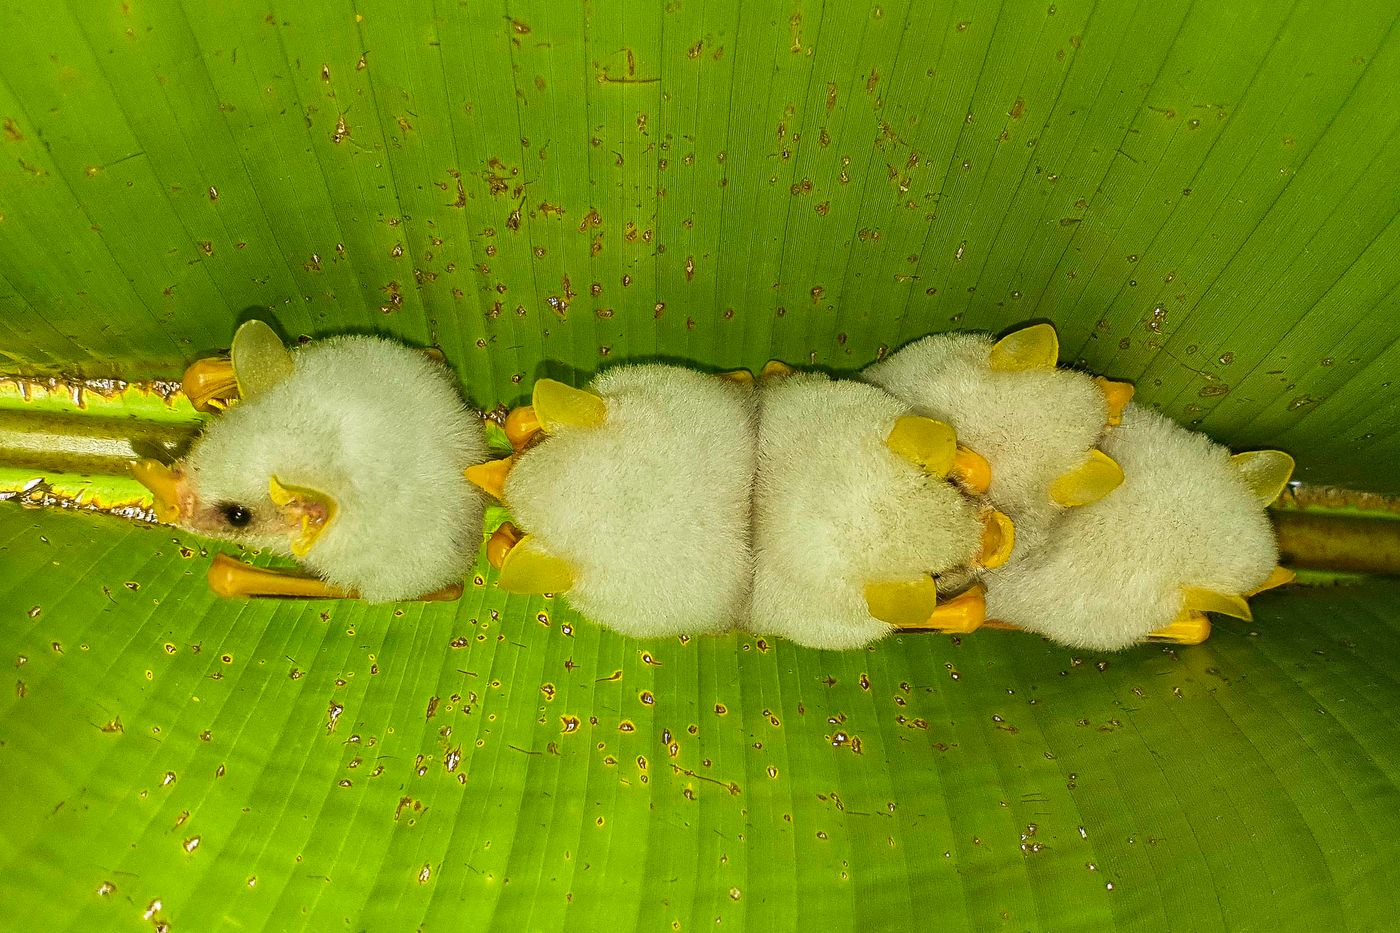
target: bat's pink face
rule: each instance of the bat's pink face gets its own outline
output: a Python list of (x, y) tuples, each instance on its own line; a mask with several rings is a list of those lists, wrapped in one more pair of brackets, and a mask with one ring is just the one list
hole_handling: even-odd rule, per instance
[(184, 462), (167, 467), (153, 460), (142, 460), (133, 465), (133, 473), (139, 481), (154, 493), (154, 509), (159, 520), (208, 537), (242, 542), (289, 553), (303, 517), (276, 505), (266, 493), (233, 497), (201, 495), (198, 471), (190, 471)]

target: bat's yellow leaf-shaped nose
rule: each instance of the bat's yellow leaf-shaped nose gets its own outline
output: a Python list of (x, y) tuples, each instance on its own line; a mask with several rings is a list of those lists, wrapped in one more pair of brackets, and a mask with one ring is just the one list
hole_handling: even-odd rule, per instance
[(153, 459), (141, 459), (131, 464), (131, 470), (134, 478), (154, 494), (154, 507), (158, 520), (165, 523), (171, 523), (181, 520), (181, 486), (183, 474), (164, 465)]
[(936, 583), (931, 576), (923, 576), (914, 581), (884, 581), (865, 584), (864, 596), (869, 614), (875, 618), (900, 628), (916, 627), (927, 621), (934, 611), (937, 601)]

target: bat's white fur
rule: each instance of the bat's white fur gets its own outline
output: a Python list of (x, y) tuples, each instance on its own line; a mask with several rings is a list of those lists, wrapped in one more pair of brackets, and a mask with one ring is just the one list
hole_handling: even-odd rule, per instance
[(765, 380), (760, 386), (759, 454), (753, 517), (755, 569), (751, 625), (756, 631), (778, 635), (809, 647), (844, 649), (867, 644), (892, 631), (892, 626), (869, 615), (863, 594), (866, 583), (906, 580), (970, 563), (980, 546), (981, 527), (973, 504), (949, 482), (932, 476), (891, 452), (884, 442), (897, 418), (908, 413), (906, 406), (878, 388), (856, 382), (834, 382), (812, 373)]
[(598, 427), (563, 427), (521, 456), (507, 478), (504, 497), (520, 528), (575, 569), (575, 583), (565, 597), (581, 614), (625, 634), (641, 637), (725, 630), (744, 621), (750, 582), (749, 517), (754, 458), (753, 389), (672, 365), (632, 365), (603, 371), (590, 387), (606, 401), (607, 415)]
[[(295, 354), (292, 375), (214, 419), (182, 463), (198, 502), (198, 512), (185, 524), (193, 530), (290, 554), (288, 530), (269, 497), (269, 476), (286, 485), (312, 488), (333, 497), (339, 510), (302, 561), (305, 567), (333, 585), (353, 589), (370, 602), (410, 599), (460, 581), (473, 564), (480, 544), (484, 501), (461, 471), (488, 456), (480, 420), (466, 407), (448, 370), (415, 351), (378, 338), (351, 336), (316, 342)], [(229, 526), (217, 509), (223, 503), (238, 503), (254, 511), (254, 521), (243, 530)]]
[(953, 424), (960, 442), (988, 459), (993, 474), (987, 498), (1016, 522), (1018, 534), (1050, 519), (1060, 508), (1049, 496), (1049, 485), (1059, 476), (1083, 463), (1104, 432), (1107, 414), (1105, 395), (1089, 375), (1066, 369), (1037, 369), (1009, 372), (990, 369), (987, 359), (995, 341), (982, 334), (936, 334), (916, 341), (866, 369), (862, 378), (885, 389), (920, 413)]
[(1018, 558), (986, 578), (988, 615), (1046, 635), (1069, 646), (1109, 650), (1128, 646), (1172, 622), (1182, 609), (1182, 587), (1197, 587), (1240, 596), (1264, 582), (1278, 561), (1274, 533), (1262, 506), (1229, 458), (1229, 450), (1150, 411), (1129, 405), (1121, 425), (1110, 431), (1101, 446), (1122, 465), (1126, 479), (1118, 489), (1100, 501), (1063, 512), (1040, 541), (1017, 544)]

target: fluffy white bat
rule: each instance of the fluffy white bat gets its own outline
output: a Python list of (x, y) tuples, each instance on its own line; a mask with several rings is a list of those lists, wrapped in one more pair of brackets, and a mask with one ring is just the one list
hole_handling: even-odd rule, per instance
[(354, 595), (374, 602), (418, 598), (460, 582), (473, 563), (480, 544), (484, 501), (463, 472), (488, 456), (481, 420), (465, 405), (448, 370), (419, 352), (376, 337), (332, 337), (290, 354), (267, 325), (249, 321), (235, 336), (231, 363), (212, 362), (225, 391), (209, 388), (206, 395), (241, 397), (237, 403), (213, 420), (185, 457), (170, 468), (150, 460), (136, 463), (135, 474), (155, 493), (158, 518), (194, 532), (294, 557), (318, 579), (283, 578), (223, 557), (211, 574), (211, 585), (228, 595)]
[(814, 648), (847, 649), (870, 643), (899, 628), (958, 629), (959, 610), (973, 609), (980, 623), (980, 593), (938, 605), (939, 574), (1004, 560), (1013, 542), (1009, 524), (1001, 513), (980, 512), (974, 500), (946, 478), (950, 472), (977, 472), (979, 458), (958, 447), (951, 426), (911, 414), (905, 405), (874, 386), (809, 373), (765, 378), (759, 385), (759, 442), (753, 513), (754, 579), (750, 628)]
[(483, 465), (468, 474), (507, 504), (516, 523), (494, 534), (487, 553), (501, 570), (498, 585), (509, 592), (561, 593), (578, 612), (617, 631), (636, 636), (714, 632), (734, 627), (745, 619), (751, 579), (749, 516), (755, 452), (753, 389), (730, 380), (670, 365), (632, 365), (605, 370), (583, 391), (546, 379), (535, 384), (531, 405), (513, 412), (506, 431), (522, 450), (515, 457)]
[(1283, 490), (1293, 470), (1293, 458), (1274, 449), (1231, 455), (1227, 449), (1148, 410), (1129, 405), (1121, 423), (1103, 440), (1103, 448), (1122, 466), (1125, 480), (1110, 496), (1059, 515), (1036, 541), (1018, 550), (1017, 559), (986, 578), (987, 615), (1075, 647), (1109, 650), (1125, 647), (1154, 634), (1189, 643), (1203, 640), (1210, 633), (1205, 611), (1250, 618), (1246, 596), (1291, 580), (1294, 574), (1278, 566), (1274, 532), (1263, 508)]

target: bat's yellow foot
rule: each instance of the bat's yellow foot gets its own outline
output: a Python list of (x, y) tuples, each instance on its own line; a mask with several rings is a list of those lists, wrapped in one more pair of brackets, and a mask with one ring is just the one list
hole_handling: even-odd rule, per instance
[(1191, 587), (1182, 589), (1184, 611), (1212, 612), (1248, 621), (1252, 620), (1252, 613), (1245, 597), (1240, 595), (1220, 593), (1212, 590)]
[(1110, 380), (1104, 377), (1094, 377), (1094, 381), (1098, 384), (1104, 394), (1106, 406), (1106, 424), (1111, 427), (1121, 424), (1123, 412), (1135, 393), (1135, 387), (1129, 383)]
[(1187, 610), (1169, 625), (1148, 635), (1148, 640), (1152, 641), (1191, 645), (1200, 644), (1209, 638), (1211, 631), (1211, 624), (1206, 614)]
[(504, 424), (504, 431), (514, 450), (518, 452), (523, 450), (543, 429), (532, 405), (524, 405), (511, 410), (506, 417)]
[(1097, 501), (1110, 493), (1123, 482), (1124, 476), (1120, 465), (1101, 450), (1093, 449), (1083, 464), (1064, 473), (1052, 482), (1049, 490), (1051, 498), (1058, 504), (1065, 507), (1083, 506)]
[(865, 584), (864, 595), (869, 615), (898, 628), (916, 627), (934, 612), (937, 602), (936, 584), (931, 576), (923, 576), (914, 581), (885, 581)]
[(562, 593), (570, 589), (574, 582), (574, 569), (565, 561), (545, 551), (531, 535), (525, 535), (506, 551), (502, 559), (497, 587), (508, 592), (527, 594)]
[(913, 463), (931, 475), (944, 477), (953, 469), (958, 450), (955, 431), (950, 424), (921, 416), (908, 415), (897, 418), (885, 441), (888, 448), (898, 456)]
[[(215, 555), (208, 574), (208, 582), (211, 590), (221, 597), (275, 597), (316, 599), (323, 598), (347, 599), (359, 598), (355, 592), (334, 587), (317, 578), (296, 572), (251, 566), (222, 553)], [(419, 597), (414, 601), (454, 601), (462, 596), (463, 586), (458, 583)]]
[(986, 622), (985, 590), (981, 585), (975, 585), (957, 596), (941, 603), (924, 619), (917, 624), (902, 626), (907, 629), (936, 631), (949, 634), (967, 634), (975, 631)]

